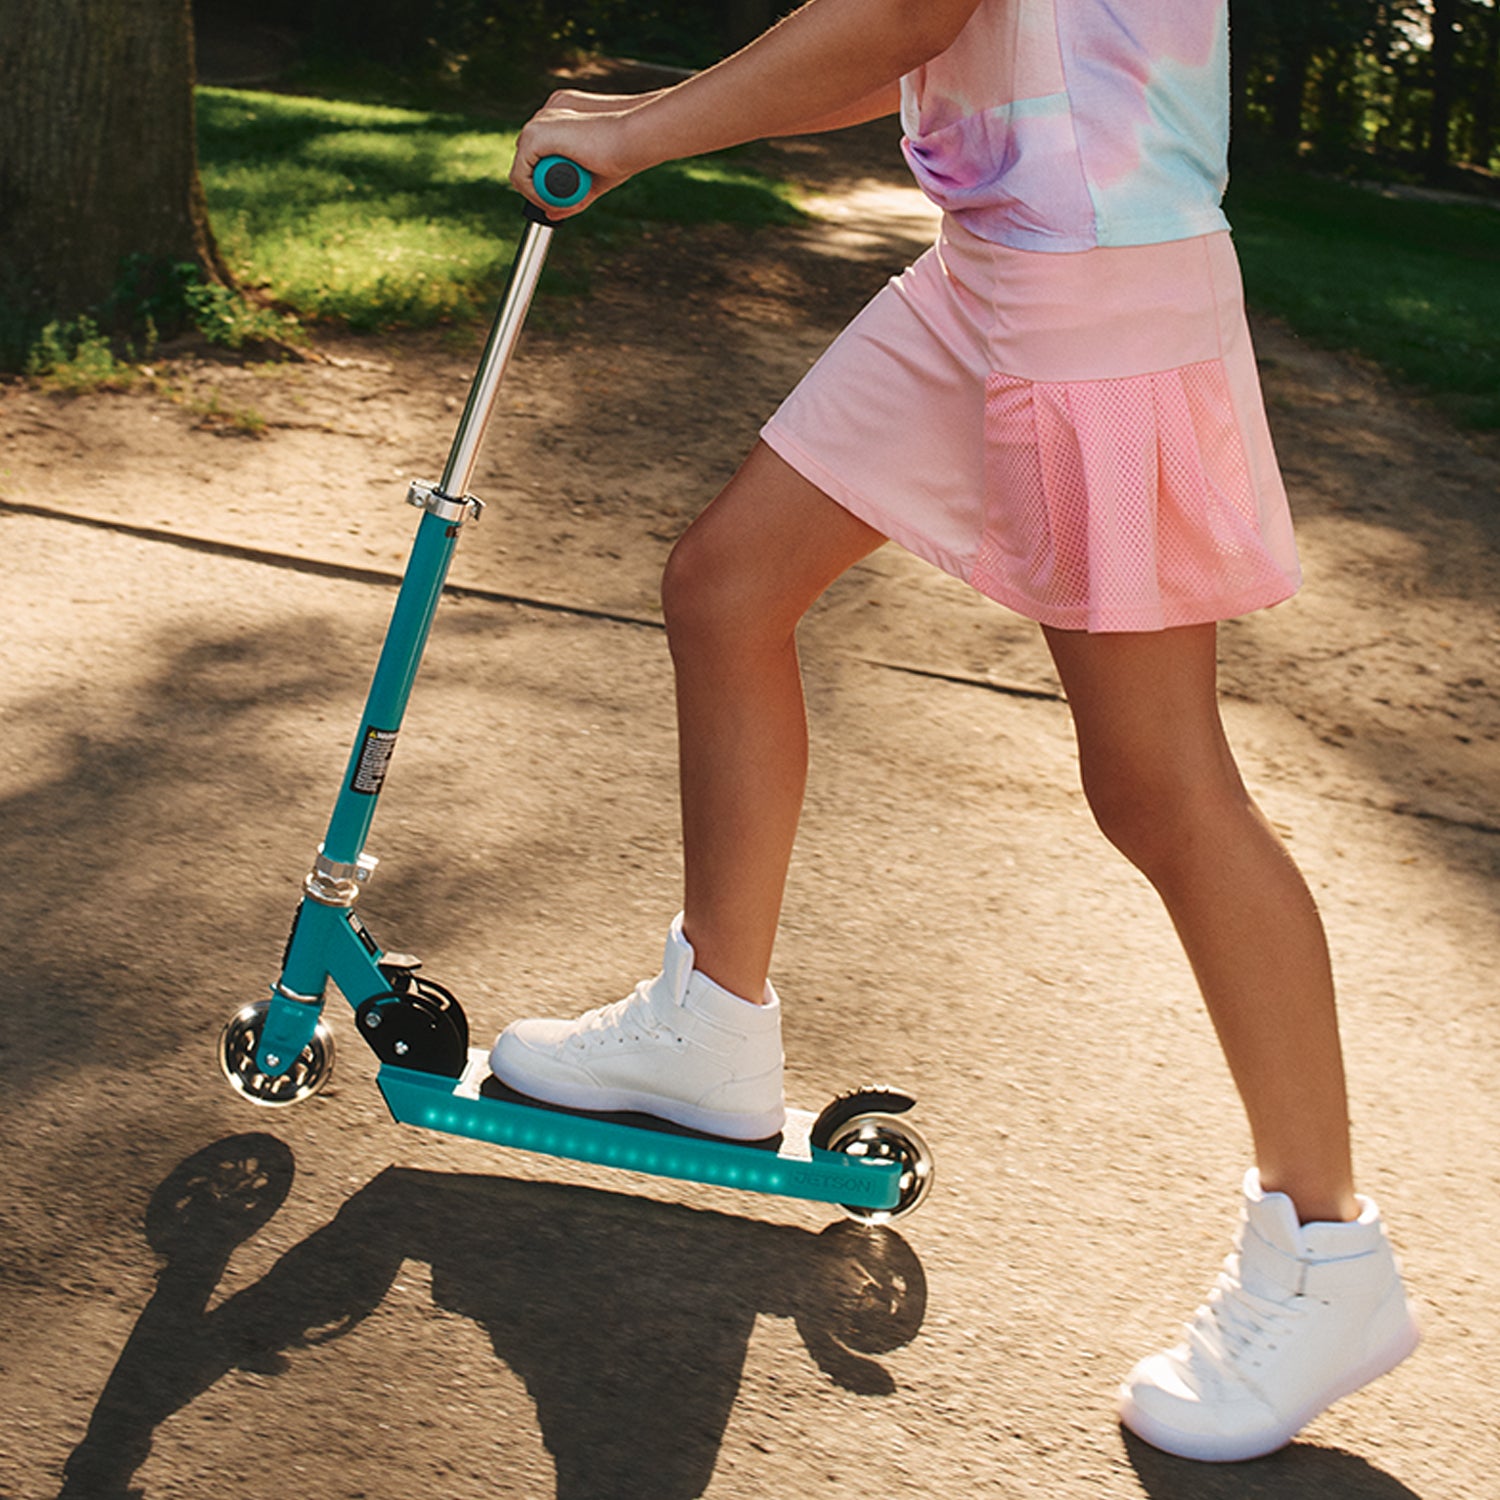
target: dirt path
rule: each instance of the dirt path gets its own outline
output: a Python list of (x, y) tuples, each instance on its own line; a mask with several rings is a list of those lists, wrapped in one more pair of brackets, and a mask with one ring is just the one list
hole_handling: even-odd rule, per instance
[[(330, 364), (253, 369), (189, 360), (162, 372), (177, 394), (66, 398), (0, 386), (0, 579), (7, 668), (0, 691), (0, 1058), (11, 1148), (0, 1167), (6, 1343), (0, 1367), (0, 1495), (380, 1497), (1013, 1495), (1477, 1500), (1494, 1492), (1500, 1313), (1495, 881), (1500, 831), (1500, 465), (1370, 373), (1265, 325), (1257, 329), (1277, 442), (1295, 496), (1309, 585), (1293, 604), (1225, 629), (1227, 714), (1249, 776), (1318, 889), (1339, 961), (1364, 1179), (1389, 1208), (1430, 1326), (1420, 1358), (1265, 1464), (1203, 1471), (1122, 1441), (1107, 1412), (1117, 1374), (1190, 1308), (1222, 1250), (1245, 1143), (1208, 1029), (1154, 899), (1103, 849), (1076, 795), (1067, 716), (1034, 630), (889, 547), (834, 588), (804, 630), (818, 757), (778, 961), (798, 1101), (885, 1074), (913, 1087), (940, 1157), (941, 1191), (894, 1236), (848, 1237), (813, 1208), (643, 1181), (406, 1133), (385, 1120), (343, 1014), (339, 1074), (327, 1095), (293, 1112), (253, 1113), (222, 1088), (210, 1055), (222, 1019), (263, 990), (339, 770), (412, 526), (404, 484), (438, 469), (477, 351), (432, 336), (334, 343)], [(664, 552), (834, 329), (923, 240), (923, 216), (876, 132), (782, 148), (818, 195), (825, 220), (794, 232), (663, 231), (598, 274), (592, 299), (537, 310), (475, 485), (490, 507), (462, 548), (374, 840), (384, 861), (365, 913), (388, 947), (420, 947), (484, 1032), (518, 1006), (610, 997), (651, 962), (676, 891), (669, 686), (654, 597)]]

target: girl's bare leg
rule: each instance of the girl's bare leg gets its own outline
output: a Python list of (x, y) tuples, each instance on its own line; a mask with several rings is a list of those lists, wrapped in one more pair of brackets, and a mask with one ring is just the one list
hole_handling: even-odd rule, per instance
[(493, 1076), (523, 1094), (573, 1110), (641, 1110), (695, 1130), (735, 1139), (760, 1140), (778, 1133), (785, 1120), (780, 1005), (768, 1003), (766, 979), (806, 777), (807, 733), (794, 633), (800, 618), (827, 585), (884, 539), (807, 482), (763, 445), (757, 445), (739, 472), (675, 547), (663, 583), (663, 603), (677, 679), (686, 888), (683, 915), (667, 934), (661, 971), (623, 999), (567, 1021), (525, 1017), (506, 1026), (489, 1054)]
[(663, 606), (676, 675), (685, 874), (684, 929), (701, 971), (732, 993), (758, 1000), (763, 994), (807, 773), (807, 729), (794, 630), (805, 611), (839, 575), (886, 540), (799, 475), (764, 444), (757, 444), (743, 467), (677, 543), (662, 580)]
[(1244, 788), (1221, 725), (1216, 694), (1216, 630), (1211, 624), (1148, 634), (1087, 634), (1047, 629), (1046, 636), (1073, 710), (1085, 791), (1103, 833), (1148, 877), (1163, 899), (1190, 960), (1249, 1118), (1262, 1184), (1291, 1197), (1303, 1222), (1355, 1218), (1345, 1084), (1326, 941), (1311, 895), (1289, 855)]

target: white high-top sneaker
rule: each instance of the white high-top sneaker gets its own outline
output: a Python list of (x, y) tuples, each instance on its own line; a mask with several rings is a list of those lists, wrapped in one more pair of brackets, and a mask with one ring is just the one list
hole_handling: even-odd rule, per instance
[(779, 1001), (768, 982), (765, 1004), (754, 1004), (727, 991), (694, 968), (694, 950), (683, 934), (680, 913), (668, 933), (661, 974), (638, 985), (629, 997), (570, 1020), (526, 1019), (511, 1023), (498, 1038), (489, 1058), (493, 1076), (515, 1091), (564, 1108), (601, 1112), (641, 1111), (695, 1130), (733, 1139), (760, 1140), (777, 1134), (784, 1122)]
[(1243, 1214), (1236, 1244), (1207, 1300), (1186, 1326), (1183, 1343), (1140, 1361), (1119, 1391), (1120, 1420), (1142, 1439), (1168, 1452), (1192, 1459), (1223, 1462), (1255, 1458), (1282, 1447), (1319, 1412), (1393, 1368), (1416, 1347), (1420, 1334), (1375, 1203), (1360, 1197), (1361, 1214), (1354, 1222), (1300, 1224), (1290, 1197), (1262, 1191), (1254, 1168), (1245, 1177)]

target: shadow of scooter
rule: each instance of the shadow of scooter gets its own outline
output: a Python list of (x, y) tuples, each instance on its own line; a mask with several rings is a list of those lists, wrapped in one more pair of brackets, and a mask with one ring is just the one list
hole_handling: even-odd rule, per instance
[(923, 1322), (926, 1286), (920, 1262), (897, 1233), (838, 1223), (819, 1233), (576, 1187), (392, 1168), (381, 1172), (346, 1202), (334, 1219), (288, 1251), (260, 1280), (207, 1310), (234, 1248), (257, 1233), (284, 1202), (294, 1176), (293, 1154), (275, 1136), (252, 1134), (224, 1139), (186, 1159), (161, 1183), (146, 1212), (146, 1238), (167, 1263), (93, 1411), (87, 1434), (67, 1462), (60, 1500), (122, 1500), (160, 1425), (236, 1367), (271, 1374), (290, 1367), (289, 1352), (338, 1339), (376, 1311), (407, 1259), (429, 1262), (434, 1303), (477, 1322), (534, 1399), (543, 1441), (556, 1463), (558, 1500), (641, 1494), (664, 1500), (701, 1495), (712, 1475), (757, 1315), (791, 1317), (820, 1370), (860, 1395), (889, 1394), (895, 1381), (874, 1357), (911, 1341)]

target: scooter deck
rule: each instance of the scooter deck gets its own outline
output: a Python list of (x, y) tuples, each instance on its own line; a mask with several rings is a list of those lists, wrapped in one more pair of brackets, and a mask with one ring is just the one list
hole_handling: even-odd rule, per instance
[(874, 1210), (894, 1209), (900, 1199), (900, 1164), (826, 1151), (812, 1145), (808, 1135), (816, 1117), (808, 1111), (789, 1110), (781, 1136), (762, 1142), (738, 1142), (687, 1131), (637, 1115), (598, 1115), (570, 1112), (521, 1099), (493, 1081), (486, 1051), (471, 1048), (467, 1067), (458, 1079), (383, 1064), (376, 1081), (396, 1121), (497, 1145), (676, 1179)]

